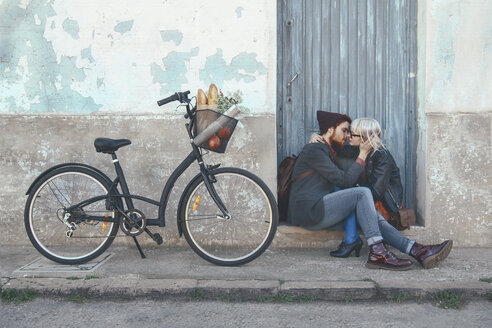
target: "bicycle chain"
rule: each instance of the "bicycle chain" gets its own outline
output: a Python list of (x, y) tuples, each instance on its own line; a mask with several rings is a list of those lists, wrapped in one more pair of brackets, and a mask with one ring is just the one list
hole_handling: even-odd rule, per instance
[[(72, 236), (68, 238), (78, 239), (101, 238), (119, 238), (129, 236), (137, 236), (144, 232), (146, 227), (146, 218), (142, 211), (136, 209), (132, 210), (128, 210), (124, 212), (116, 206), (116, 210), (122, 214), (120, 221), (120, 230), (126, 235), (114, 236), (89, 236), (85, 237), (79, 236)], [(136, 212), (140, 217), (139, 219), (142, 224), (140, 227), (137, 222), (133, 222), (129, 215), (133, 212)], [(83, 223), (95, 226), (104, 221), (84, 220)], [(84, 211), (83, 212), (77, 211), (73, 211), (78, 214), (85, 213), (107, 213), (107, 211)], [(137, 229), (134, 233), (131, 230), (132, 228)], [(126, 225), (125, 224), (130, 226), (130, 231)], [(95, 222), (96, 223), (87, 222), (89, 221)]]

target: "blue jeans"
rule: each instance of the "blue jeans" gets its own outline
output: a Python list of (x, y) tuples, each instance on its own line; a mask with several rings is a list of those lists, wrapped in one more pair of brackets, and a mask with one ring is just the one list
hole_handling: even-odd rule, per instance
[[(359, 240), (359, 235), (357, 231), (357, 224), (356, 219), (355, 212), (352, 212), (344, 221), (345, 236), (344, 243), (346, 244), (350, 244), (354, 243), (358, 238)], [(341, 189), (340, 187), (336, 186), (335, 187), (334, 191), (340, 191)]]
[(373, 198), (369, 189), (364, 187), (356, 187), (338, 191), (325, 195), (323, 199), (325, 211), (324, 216), (318, 224), (310, 229), (315, 230), (319, 230), (328, 229), (342, 222), (355, 211), (357, 221), (367, 241), (368, 245), (374, 244), (383, 240), (388, 244), (396, 248), (402, 252), (408, 254), (414, 242), (403, 235), (386, 221), (375, 208)]

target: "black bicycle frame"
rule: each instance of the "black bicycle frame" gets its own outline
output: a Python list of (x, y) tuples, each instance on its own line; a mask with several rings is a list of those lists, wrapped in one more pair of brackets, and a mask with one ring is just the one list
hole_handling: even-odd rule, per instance
[[(161, 196), (160, 202), (142, 196), (130, 194), (128, 186), (121, 166), (118, 160), (115, 152), (111, 153), (117, 177), (114, 181), (108, 194), (90, 198), (79, 203), (66, 208), (65, 211), (71, 213), (78, 208), (82, 208), (92, 203), (105, 199), (108, 201), (115, 197), (124, 199), (128, 210), (134, 209), (134, 207), (132, 199), (140, 200), (159, 207), (158, 219), (147, 219), (147, 226), (156, 226), (165, 227), (165, 212), (171, 192), (177, 179), (184, 173), (195, 160), (197, 160), (200, 168), (200, 173), (202, 176), (206, 187), (215, 202), (221, 211), (225, 218), (231, 217), (225, 206), (219, 198), (211, 181), (213, 181), (213, 173), (204, 163), (200, 150), (193, 142), (193, 135), (192, 131), (195, 118), (196, 106), (191, 112), (187, 103), (187, 111), (190, 117), (190, 122), (185, 125), (188, 132), (193, 150), (189, 154), (171, 174), (166, 183)], [(116, 222), (116, 220), (110, 218), (94, 216), (90, 216), (89, 219), (99, 221)], [(123, 193), (119, 194), (116, 187), (119, 183)], [(72, 218), (77, 219), (78, 215), (74, 211)], [(87, 219), (86, 215), (83, 219)]]

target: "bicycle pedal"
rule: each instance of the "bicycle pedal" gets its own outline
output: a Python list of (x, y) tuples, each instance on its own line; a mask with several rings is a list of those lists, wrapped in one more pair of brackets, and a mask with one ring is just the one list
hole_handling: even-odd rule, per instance
[(149, 230), (146, 228), (145, 230), (150, 237), (159, 245), (161, 245), (163, 243), (163, 239), (161, 235), (158, 233), (153, 233)]
[(159, 245), (161, 245), (163, 243), (163, 239), (159, 233), (155, 233), (154, 236), (153, 240)]

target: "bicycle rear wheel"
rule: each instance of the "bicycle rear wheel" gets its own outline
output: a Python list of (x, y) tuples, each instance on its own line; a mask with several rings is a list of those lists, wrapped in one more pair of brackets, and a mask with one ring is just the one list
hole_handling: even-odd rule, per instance
[(80, 264), (95, 258), (101, 254), (109, 247), (117, 233), (119, 224), (114, 222), (103, 222), (91, 219), (91, 217), (117, 217), (116, 213), (107, 209), (106, 199), (92, 203), (77, 210), (80, 218), (76, 219), (70, 218), (69, 222), (73, 224), (74, 229), (70, 229), (64, 221), (65, 208), (97, 196), (106, 195), (109, 191), (110, 183), (99, 174), (90, 169), (78, 166), (67, 166), (56, 169), (45, 176), (35, 185), (28, 198), (25, 209), (25, 225), (27, 233), (32, 243), (37, 250), (46, 257), (54, 261), (64, 264)]
[(272, 193), (261, 179), (247, 171), (235, 168), (222, 168), (213, 171), (216, 181), (213, 185), (219, 197), (231, 215), (230, 219), (221, 218), (222, 214), (209, 193), (201, 176), (190, 184), (185, 191), (182, 200), (180, 217), (182, 230), (188, 243), (196, 253), (209, 262), (219, 265), (240, 265), (251, 261), (258, 257), (268, 248), (274, 237), (278, 223), (278, 211), (274, 197)]

